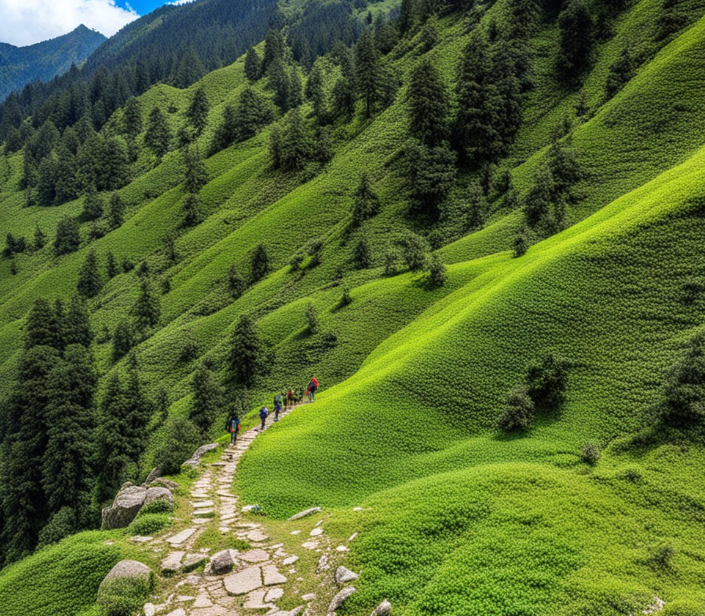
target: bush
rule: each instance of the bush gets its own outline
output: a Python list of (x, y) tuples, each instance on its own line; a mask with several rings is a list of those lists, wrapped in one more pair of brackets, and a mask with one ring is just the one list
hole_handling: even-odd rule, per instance
[(433, 254), (430, 260), (429, 266), (428, 279), (430, 286), (437, 288), (443, 286), (447, 279), (447, 269), (437, 254)]
[(133, 616), (140, 611), (145, 602), (149, 597), (154, 584), (152, 577), (148, 580), (141, 578), (116, 578), (102, 585), (98, 594), (97, 603), (104, 609), (107, 616)]
[(38, 547), (43, 547), (50, 544), (57, 543), (62, 539), (76, 532), (76, 514), (73, 508), (65, 506), (51, 516), (49, 523), (40, 531), (39, 538)]
[(525, 385), (521, 385), (512, 390), (506, 400), (504, 410), (497, 422), (497, 427), (501, 430), (506, 432), (519, 431), (525, 431), (530, 428), (534, 418), (534, 402), (528, 393), (528, 389)]
[(338, 308), (343, 308), (351, 304), (353, 300), (350, 291), (348, 287), (344, 287), (342, 295), (338, 303)]
[(535, 406), (550, 410), (556, 409), (564, 401), (567, 382), (567, 363), (559, 357), (553, 354), (549, 354), (539, 362), (529, 367), (526, 381), (529, 395)]
[(672, 560), (675, 555), (675, 549), (668, 543), (662, 543), (652, 549), (649, 558), (649, 562), (653, 565), (659, 568), (666, 568), (670, 567)]
[(313, 303), (309, 303), (306, 310), (307, 332), (310, 336), (316, 334), (320, 329), (320, 323), (317, 310)]
[(156, 451), (154, 458), (154, 465), (159, 467), (165, 475), (171, 475), (179, 472), (183, 463), (188, 459), (199, 445), (201, 440), (200, 432), (192, 422), (184, 418), (173, 418), (167, 421), (164, 430), (163, 441)]
[(129, 531), (135, 535), (150, 536), (166, 528), (170, 524), (169, 516), (161, 513), (157, 514), (147, 514), (138, 516), (129, 526)]
[(599, 447), (597, 444), (588, 442), (583, 445), (581, 452), (581, 460), (586, 463), (592, 466), (596, 465), (599, 460), (601, 456), (601, 452)]
[(171, 514), (174, 510), (174, 505), (170, 502), (164, 499), (159, 499), (143, 506), (138, 513), (138, 517), (140, 517), (152, 514)]

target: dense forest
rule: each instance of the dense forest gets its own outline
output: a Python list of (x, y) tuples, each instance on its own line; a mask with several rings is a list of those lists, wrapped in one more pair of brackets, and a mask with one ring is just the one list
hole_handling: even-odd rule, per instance
[[(313, 505), (341, 513), (364, 503), (365, 530), (350, 556), (361, 571), (360, 590), (340, 612), (361, 615), (388, 598), (406, 614), (636, 614), (666, 596), (666, 613), (696, 616), (703, 605), (702, 474), (705, 389), (701, 181), (705, 134), (705, 4), (652, 0), (540, 0), (244, 3), (203, 0), (192, 5), (166, 6), (131, 24), (96, 50), (82, 67), (9, 96), (0, 108), (0, 226), (5, 243), (0, 263), (0, 554), (0, 599), (17, 597), (23, 563), (62, 557), (62, 546), (94, 542), (102, 511), (126, 481), (140, 483), (154, 466), (174, 477), (197, 446), (221, 437), (224, 419), (234, 416), (255, 425), (257, 411), (276, 391), (305, 384), (314, 372), (324, 386), (319, 400), (266, 434), (239, 465), (235, 489), (276, 521)], [(94, 587), (50, 607), (23, 607), (26, 613), (75, 614), (94, 605)], [(130, 555), (129, 535), (104, 535)], [(62, 584), (49, 575), (46, 589)]]

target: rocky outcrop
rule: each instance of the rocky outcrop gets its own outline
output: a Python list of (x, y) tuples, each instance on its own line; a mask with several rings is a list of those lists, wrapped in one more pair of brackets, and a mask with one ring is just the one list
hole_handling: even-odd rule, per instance
[(195, 468), (199, 464), (201, 459), (205, 454), (218, 448), (218, 444), (214, 443), (204, 445), (198, 448), (191, 457), (191, 458), (182, 464), (182, 466), (189, 466)]
[(119, 491), (112, 505), (103, 509), (102, 514), (102, 530), (108, 530), (127, 527), (134, 520), (145, 501), (147, 494), (147, 488), (132, 485), (128, 485)]
[(143, 505), (144, 506), (157, 501), (162, 500), (166, 501), (172, 505), (174, 504), (174, 499), (171, 491), (164, 487), (151, 487), (147, 489)]

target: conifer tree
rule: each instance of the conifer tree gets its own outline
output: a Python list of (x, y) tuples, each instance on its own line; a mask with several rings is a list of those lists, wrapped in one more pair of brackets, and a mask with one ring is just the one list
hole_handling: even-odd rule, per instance
[(605, 87), (605, 95), (609, 99), (616, 95), (632, 77), (634, 72), (633, 61), (629, 50), (626, 46), (622, 51), (617, 59), (610, 65)]
[(61, 146), (57, 150), (57, 158), (53, 169), (54, 179), (54, 183), (55, 203), (60, 204), (65, 203), (78, 197), (79, 193), (78, 169), (76, 156), (71, 153)]
[(568, 87), (576, 87), (581, 83), (585, 74), (591, 65), (594, 45), (594, 28), (592, 18), (586, 5), (583, 0), (570, 0), (567, 6), (560, 14), (558, 20), (560, 31), (560, 50), (556, 67), (562, 83)]
[(269, 155), (273, 169), (280, 169), (282, 165), (282, 142), (283, 138), (282, 131), (278, 124), (271, 129), (270, 138), (268, 146)]
[(366, 269), (371, 267), (372, 261), (371, 249), (366, 237), (362, 236), (353, 249), (353, 263), (357, 269)]
[(290, 108), (292, 100), (292, 85), (291, 74), (282, 58), (277, 58), (272, 63), (268, 70), (268, 83), (269, 87), (274, 93), (273, 101), (281, 111), (285, 112)]
[(205, 437), (215, 420), (223, 402), (223, 396), (210, 362), (204, 361), (199, 366), (194, 374), (191, 384), (193, 396), (189, 417)]
[(355, 79), (358, 96), (364, 100), (366, 118), (371, 117), (374, 107), (380, 99), (380, 92), (382, 88), (382, 72), (379, 53), (376, 47), (372, 31), (368, 29), (362, 35), (355, 46)]
[(454, 186), (457, 173), (455, 154), (446, 143), (433, 148), (429, 148), (413, 139), (407, 147), (406, 160), (406, 174), (408, 186), (413, 208), (416, 212), (432, 219), (436, 219), (439, 214), (439, 207), (445, 200)]
[(238, 136), (237, 129), (237, 115), (234, 105), (227, 104), (223, 109), (221, 122), (216, 129), (211, 147), (211, 153), (215, 153), (224, 149), (236, 142)]
[(184, 214), (184, 226), (194, 226), (198, 224), (202, 221), (202, 216), (200, 200), (199, 196), (196, 194), (188, 194), (185, 200), (183, 208)]
[(280, 30), (270, 29), (267, 33), (265, 41), (265, 45), (264, 54), (261, 67), (262, 72), (266, 72), (275, 61), (284, 57), (285, 44)]
[(143, 127), (142, 113), (140, 101), (136, 97), (131, 97), (124, 106), (122, 120), (122, 127), (123, 133), (131, 139), (135, 139), (142, 131)]
[(416, 0), (402, 0), (398, 20), (398, 24), (399, 30), (402, 36), (405, 36), (413, 30), (417, 20), (417, 11)]
[(134, 315), (136, 325), (139, 330), (143, 330), (157, 325), (159, 321), (161, 310), (159, 297), (156, 293), (149, 279), (144, 279), (141, 284), (140, 293), (133, 307), (132, 311)]
[(234, 264), (229, 268), (228, 279), (228, 287), (233, 299), (238, 299), (243, 294), (247, 287), (247, 282), (243, 276), (239, 272)]
[(185, 188), (188, 193), (195, 194), (199, 192), (201, 188), (208, 183), (208, 173), (199, 150), (197, 147), (189, 147), (184, 150), (185, 180)]
[(83, 209), (83, 217), (87, 220), (95, 220), (99, 218), (103, 215), (104, 207), (104, 202), (102, 196), (97, 193), (95, 186), (90, 183), (85, 197)]
[(40, 250), (46, 245), (47, 238), (45, 233), (41, 229), (37, 222), (36, 228), (35, 226), (34, 241), (33, 246), (35, 251)]
[(280, 156), (281, 168), (287, 171), (297, 171), (302, 170), (311, 157), (312, 147), (308, 131), (300, 112), (297, 108), (289, 112), (284, 120), (283, 125)]
[(129, 353), (134, 345), (134, 333), (133, 328), (130, 322), (126, 320), (118, 322), (112, 337), (112, 359), (116, 362)]
[(550, 215), (552, 206), (556, 193), (555, 188), (551, 174), (547, 167), (542, 167), (537, 174), (533, 185), (524, 198), (524, 212), (527, 225), (531, 228), (538, 227), (541, 223), (546, 221)]
[(165, 116), (159, 107), (154, 107), (149, 115), (147, 128), (144, 139), (147, 146), (157, 158), (161, 159), (169, 151), (172, 138), (172, 132)]
[(428, 58), (424, 58), (415, 65), (410, 74), (408, 90), (409, 120), (410, 134), (429, 147), (435, 147), (447, 140), (449, 128), (449, 115), (450, 105), (446, 87), (439, 72)]
[(379, 210), (379, 197), (373, 189), (371, 182), (367, 173), (363, 173), (353, 198), (353, 205), (352, 218), (353, 226), (360, 226), (366, 220), (377, 214)]
[(262, 62), (256, 50), (251, 46), (246, 53), (244, 70), (246, 76), (249, 81), (254, 82), (260, 78), (262, 71)]
[(326, 99), (324, 85), (323, 74), (320, 61), (316, 61), (309, 75), (306, 85), (305, 93), (306, 97), (312, 104), (315, 115), (320, 123), (325, 123), (327, 119)]
[(80, 270), (77, 285), (77, 290), (80, 295), (86, 298), (92, 298), (96, 296), (102, 288), (103, 284), (102, 278), (100, 274), (97, 255), (94, 249), (89, 251), (83, 264)]
[(208, 115), (210, 108), (206, 93), (204, 87), (198, 87), (194, 93), (187, 110), (186, 115), (197, 136), (203, 132), (208, 122)]
[(253, 251), (251, 255), (251, 274), (250, 278), (253, 285), (263, 279), (270, 272), (270, 262), (268, 252), (264, 244), (259, 244)]
[(111, 229), (117, 229), (123, 224), (126, 207), (124, 201), (118, 192), (114, 192), (111, 196), (108, 208), (108, 222)]
[(94, 455), (94, 398), (97, 382), (92, 353), (82, 345), (69, 345), (65, 352), (65, 360), (57, 365), (50, 374), (48, 383), (49, 399), (46, 410), (46, 421), (44, 425), (47, 432), (47, 442), (42, 461), (42, 483), (50, 511), (57, 512), (67, 506), (74, 511), (81, 527), (87, 524), (90, 504), (90, 495), (93, 483), (93, 470), (91, 462)]
[(80, 296), (74, 295), (71, 300), (67, 314), (64, 330), (65, 345), (79, 344), (89, 349), (94, 337), (90, 323), (90, 318), (84, 301)]
[(49, 346), (59, 351), (63, 350), (63, 342), (61, 332), (62, 326), (57, 319), (57, 315), (52, 307), (46, 299), (40, 297), (35, 300), (31, 309), (27, 317), (27, 321), (25, 327), (25, 348), (28, 349), (38, 346)]
[(106, 272), (108, 279), (111, 279), (118, 275), (119, 271), (118, 265), (113, 253), (109, 251), (106, 258)]
[(346, 77), (340, 77), (335, 83), (331, 94), (332, 98), (332, 109), (334, 117), (348, 119), (355, 113), (356, 95), (351, 80)]
[(230, 343), (230, 349), (228, 359), (234, 382), (240, 386), (249, 387), (253, 384), (257, 376), (263, 372), (264, 351), (254, 322), (247, 314), (243, 314), (233, 332)]
[(80, 233), (78, 221), (74, 218), (66, 216), (58, 221), (55, 240), (53, 245), (55, 254), (58, 256), (74, 252), (80, 248)]

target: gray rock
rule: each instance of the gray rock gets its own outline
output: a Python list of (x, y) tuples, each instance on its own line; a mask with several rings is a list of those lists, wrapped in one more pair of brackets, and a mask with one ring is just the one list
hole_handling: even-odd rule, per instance
[(101, 583), (99, 590), (112, 580), (119, 579), (142, 579), (149, 580), (152, 573), (150, 568), (146, 565), (140, 562), (132, 560), (122, 560), (115, 565), (105, 577)]
[(181, 570), (181, 563), (185, 553), (184, 551), (176, 551), (171, 553), (165, 558), (162, 560), (161, 569), (162, 574), (166, 576), (171, 575)]
[(207, 555), (201, 554), (188, 554), (184, 560), (182, 566), (182, 570), (186, 573), (194, 570), (208, 559)]
[(227, 549), (219, 552), (213, 555), (210, 561), (208, 569), (209, 573), (220, 575), (231, 572), (236, 563), (231, 550)]
[(328, 608), (328, 613), (332, 613), (342, 606), (349, 597), (356, 592), (356, 588), (351, 586), (343, 589), (336, 595), (331, 602)]
[(287, 521), (295, 521), (306, 517), (315, 513), (321, 512), (321, 507), (315, 507), (303, 511), (296, 514), (290, 517)]
[(147, 491), (143, 505), (147, 505), (151, 503), (155, 502), (159, 500), (163, 500), (168, 502), (173, 505), (174, 501), (172, 493), (165, 487), (151, 487), (147, 489)]
[(224, 585), (227, 592), (232, 595), (236, 596), (246, 594), (254, 590), (261, 588), (262, 584), (261, 570), (259, 566), (252, 566), (229, 576), (224, 579)]
[(346, 584), (355, 580), (360, 576), (343, 566), (339, 566), (335, 573), (335, 581), (340, 585)]
[(371, 616), (388, 616), (392, 610), (392, 606), (389, 601), (385, 600), (372, 612)]
[(201, 459), (205, 454), (218, 448), (218, 444), (214, 443), (204, 445), (198, 448), (191, 457), (191, 458), (182, 464), (182, 466), (189, 466), (195, 468), (199, 464)]
[(130, 485), (120, 490), (111, 506), (103, 509), (102, 514), (102, 530), (108, 530), (127, 527), (134, 520), (145, 501), (147, 493), (147, 489), (143, 487)]
[(175, 490), (179, 487), (179, 483), (163, 478), (158, 478), (151, 483), (153, 484), (149, 487), (162, 486), (167, 488), (171, 490)]
[(146, 603), (143, 608), (144, 616), (155, 616), (156, 612), (156, 608), (154, 604), (150, 603)]
[(320, 573), (329, 569), (330, 567), (329, 561), (329, 557), (325, 555), (324, 553), (319, 560), (317, 567), (317, 573), (321, 574)]
[(161, 476), (161, 471), (158, 467), (154, 467), (148, 475), (143, 484), (143, 486), (147, 487), (157, 479)]

